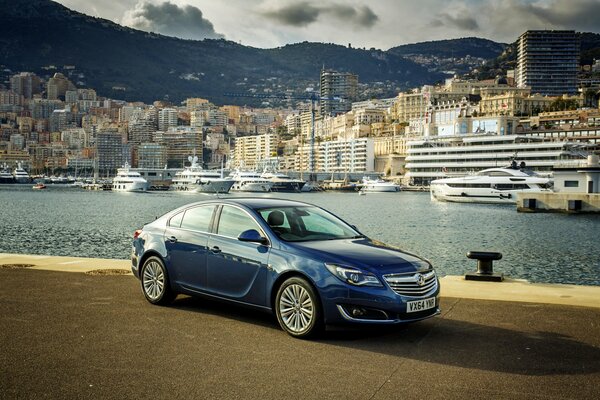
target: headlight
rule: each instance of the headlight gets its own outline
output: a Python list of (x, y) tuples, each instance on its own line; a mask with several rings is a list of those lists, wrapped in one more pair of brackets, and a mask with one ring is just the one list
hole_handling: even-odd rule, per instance
[(357, 286), (368, 286), (381, 287), (383, 286), (376, 276), (370, 273), (362, 271), (356, 268), (350, 267), (334, 264), (325, 263), (325, 265), (330, 272), (341, 280), (349, 284)]

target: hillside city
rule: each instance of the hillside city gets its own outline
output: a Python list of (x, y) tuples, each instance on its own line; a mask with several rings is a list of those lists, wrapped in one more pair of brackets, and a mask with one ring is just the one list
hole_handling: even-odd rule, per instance
[[(600, 61), (580, 67), (578, 45), (574, 31), (527, 31), (519, 37), (516, 68), (489, 80), (475, 80), (455, 76), (438, 85), (427, 85), (399, 93), (394, 97), (357, 101), (361, 77), (351, 72), (322, 69), (318, 84), (305, 88), (306, 97), (273, 91), (230, 93), (231, 99), (262, 99), (262, 108), (233, 105), (217, 105), (200, 95), (176, 105), (165, 99), (148, 104), (102, 97), (92, 88), (79, 86), (74, 66), (47, 67), (57, 71), (47, 81), (30, 72), (15, 72), (0, 89), (0, 166), (10, 170), (19, 163), (32, 175), (50, 175), (111, 176), (125, 163), (140, 169), (179, 168), (189, 165), (188, 156), (196, 154), (208, 170), (217, 168), (259, 170), (269, 169), (302, 173), (376, 173), (407, 185), (426, 185), (432, 179), (479, 166), (475, 161), (469, 165), (449, 154), (448, 148), (477, 145), (493, 146), (480, 151), (494, 154), (495, 162), (506, 163), (515, 157), (527, 157), (527, 143), (560, 142), (562, 146), (558, 154), (537, 155), (533, 167), (539, 170), (549, 169), (557, 160), (599, 151), (600, 111), (598, 107), (600, 79), (577, 80), (582, 69), (597, 77), (600, 70)], [(559, 44), (542, 56), (556, 61), (541, 63), (536, 40)], [(488, 138), (501, 137), (519, 146), (502, 153), (501, 143)], [(446, 149), (426, 155), (424, 148)], [(270, 108), (273, 99), (287, 105)]]

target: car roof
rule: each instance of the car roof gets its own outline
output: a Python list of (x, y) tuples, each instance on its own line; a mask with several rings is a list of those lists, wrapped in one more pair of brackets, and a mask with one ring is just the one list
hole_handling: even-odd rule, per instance
[(183, 207), (197, 205), (214, 203), (240, 205), (245, 206), (252, 209), (256, 209), (276, 207), (310, 206), (315, 206), (308, 203), (298, 201), (274, 198), (265, 198), (249, 197), (247, 198), (224, 198), (208, 200), (189, 204)]

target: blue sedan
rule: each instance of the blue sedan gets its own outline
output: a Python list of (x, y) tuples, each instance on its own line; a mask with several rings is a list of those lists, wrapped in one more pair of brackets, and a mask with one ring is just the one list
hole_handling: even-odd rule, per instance
[(175, 209), (135, 232), (132, 255), (132, 271), (140, 280), (143, 293), (150, 303), (164, 305), (172, 301), (178, 293), (220, 299), (251, 306), (274, 313), (282, 329), (292, 336), (302, 338), (313, 336), (329, 324), (393, 324), (417, 321), (439, 314), (439, 281), (431, 264), (426, 260), (366, 237), (353, 226), (322, 208), (302, 202), (267, 198), (235, 198), (197, 202)]

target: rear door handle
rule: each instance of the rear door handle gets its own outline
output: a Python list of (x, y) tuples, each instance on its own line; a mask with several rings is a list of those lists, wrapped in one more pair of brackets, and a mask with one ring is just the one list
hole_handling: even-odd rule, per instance
[(210, 250), (211, 252), (216, 253), (220, 253), (221, 251), (221, 249), (217, 246), (213, 246)]
[(173, 243), (177, 242), (177, 238), (175, 236), (171, 236), (169, 237), (168, 238), (169, 242)]

